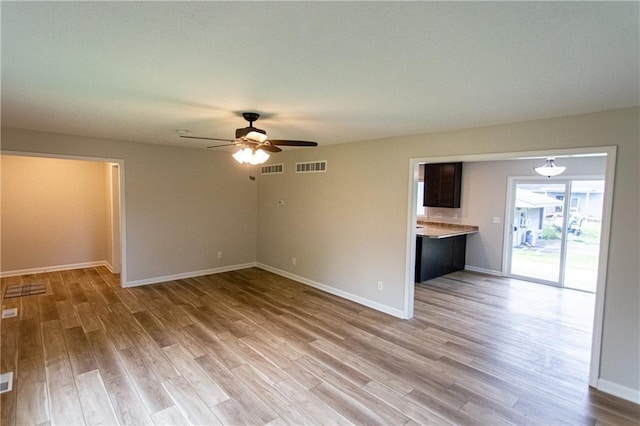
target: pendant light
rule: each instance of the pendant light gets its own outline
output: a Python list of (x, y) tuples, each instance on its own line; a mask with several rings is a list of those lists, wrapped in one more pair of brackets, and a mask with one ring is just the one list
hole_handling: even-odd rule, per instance
[(543, 176), (550, 177), (559, 175), (565, 171), (566, 167), (558, 166), (555, 165), (555, 159), (552, 157), (547, 157), (545, 163), (541, 166), (533, 168), (537, 173)]

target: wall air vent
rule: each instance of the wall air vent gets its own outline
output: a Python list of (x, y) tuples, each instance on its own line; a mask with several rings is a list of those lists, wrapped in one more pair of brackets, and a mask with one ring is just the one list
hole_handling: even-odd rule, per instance
[(3, 319), (17, 317), (17, 308), (7, 308), (9, 309), (4, 309), (2, 312), (1, 318)]
[(296, 163), (296, 173), (315, 173), (326, 172), (327, 168), (327, 160), (319, 161), (306, 162)]
[(260, 170), (262, 175), (271, 174), (283, 174), (284, 172), (284, 165), (285, 164), (282, 163), (278, 164), (274, 164), (261, 166)]
[(8, 392), (12, 390), (13, 382), (13, 372), (9, 372), (1, 374), (0, 375), (0, 394), (3, 393)]

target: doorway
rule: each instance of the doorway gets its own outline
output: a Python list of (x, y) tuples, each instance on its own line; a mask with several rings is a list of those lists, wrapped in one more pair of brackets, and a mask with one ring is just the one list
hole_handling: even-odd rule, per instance
[[(126, 273), (124, 186), (124, 161), (119, 159), (113, 159), (38, 153), (2, 151), (2, 156), (48, 160), (75, 160), (67, 163), (92, 165), (67, 169), (62, 162), (51, 162), (57, 169), (55, 184), (56, 191), (45, 191), (48, 195), (47, 199), (56, 200), (46, 205), (54, 212), (62, 211), (66, 213), (55, 216), (62, 219), (53, 221), (49, 218), (38, 222), (46, 224), (45, 228), (21, 225), (14, 229), (27, 229), (41, 239), (36, 242), (47, 241), (38, 246), (39, 250), (24, 263), (32, 263), (24, 267), (15, 267), (3, 272), (3, 276), (9, 276), (101, 266), (106, 266), (112, 273), (120, 273), (120, 284), (123, 288), (127, 282)], [(68, 202), (75, 202), (79, 212), (78, 216), (69, 215)], [(33, 192), (42, 193), (42, 187), (37, 185), (37, 181), (27, 180)], [(90, 178), (85, 180), (83, 175), (77, 175), (83, 167), (91, 169)], [(66, 251), (58, 250), (59, 246), (53, 246), (59, 241), (65, 244)], [(15, 173), (18, 182), (29, 173)], [(94, 231), (98, 231), (99, 238), (86, 237)], [(25, 219), (20, 219), (22, 223), (29, 223), (26, 219), (35, 220), (32, 216)], [(51, 230), (43, 238), (41, 229)], [(33, 253), (23, 249), (15, 257), (19, 257), (21, 253)], [(79, 226), (76, 220), (77, 217), (84, 219)], [(88, 259), (84, 256), (80, 253), (91, 253)], [(81, 190), (77, 190), (77, 183), (82, 183)], [(68, 192), (67, 188), (74, 188), (76, 192)], [(87, 199), (91, 200), (89, 204), (84, 205)], [(24, 197), (24, 193), (14, 190)], [(43, 174), (41, 166), (38, 170)], [(97, 253), (99, 257), (91, 257)], [(78, 230), (70, 233), (69, 230)], [(33, 209), (37, 212), (43, 210)], [(101, 188), (98, 192), (95, 188)]]
[[(611, 224), (611, 213), (613, 201), (613, 186), (615, 174), (616, 152), (616, 146), (604, 146), (602, 147), (593, 147), (522, 152), (458, 155), (435, 157), (416, 157), (410, 159), (408, 189), (410, 202), (407, 208), (407, 226), (404, 305), (403, 316), (408, 319), (413, 317), (415, 284), (414, 279), (414, 271), (416, 230), (415, 225), (417, 218), (416, 206), (417, 202), (419, 168), (419, 164), (424, 163), (453, 162), (485, 162), (505, 160), (538, 159), (543, 159), (548, 156), (561, 157), (580, 157), (605, 156), (604, 185), (603, 202), (598, 262), (596, 278), (595, 303), (593, 321), (591, 345), (591, 354), (589, 366), (589, 385), (597, 388), (600, 371), (600, 364), (604, 310), (604, 299), (606, 284), (609, 232)], [(509, 233), (505, 233), (503, 245), (511, 244)], [(505, 265), (503, 256), (502, 272), (498, 271), (496, 275), (505, 275), (507, 269)], [(505, 221), (507, 216), (510, 212), (505, 212)]]
[(590, 179), (582, 178), (549, 180), (545, 178), (539, 179), (509, 179), (508, 211), (511, 215), (507, 219), (510, 244), (505, 244), (506, 275), (518, 279), (595, 293), (597, 284), (597, 275), (599, 260), (601, 226), (603, 207), (604, 178)]

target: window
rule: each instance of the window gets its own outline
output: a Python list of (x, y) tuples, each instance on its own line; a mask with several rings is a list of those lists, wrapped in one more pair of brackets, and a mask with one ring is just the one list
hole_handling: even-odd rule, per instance
[(418, 184), (417, 205), (417, 215), (420, 216), (426, 216), (426, 208), (424, 205), (424, 182), (419, 180)]
[(580, 199), (577, 197), (571, 197), (570, 200), (570, 208), (572, 211), (575, 210), (579, 210), (580, 206)]
[[(555, 206), (555, 212), (562, 212), (563, 210), (563, 206)], [(557, 200), (564, 201), (564, 195), (555, 195), (555, 197)]]

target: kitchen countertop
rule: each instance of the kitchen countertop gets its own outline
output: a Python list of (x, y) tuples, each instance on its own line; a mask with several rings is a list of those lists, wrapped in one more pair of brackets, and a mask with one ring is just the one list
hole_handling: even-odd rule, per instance
[(432, 238), (444, 238), (475, 233), (479, 232), (479, 226), (435, 222), (428, 221), (426, 222), (421, 221), (417, 223), (417, 228), (416, 232), (417, 236), (420, 236)]

